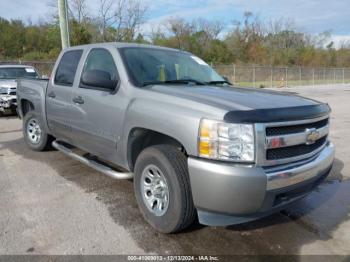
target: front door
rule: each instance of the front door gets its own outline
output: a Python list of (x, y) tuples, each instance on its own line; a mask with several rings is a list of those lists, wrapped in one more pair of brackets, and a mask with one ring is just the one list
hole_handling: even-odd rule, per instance
[[(77, 146), (108, 161), (118, 162), (117, 155), (118, 137), (121, 133), (121, 125), (124, 113), (124, 109), (127, 105), (126, 99), (121, 89), (116, 86), (114, 91), (104, 89), (99, 86), (87, 86), (80, 84), (74, 89), (72, 101), (73, 112), (72, 117), (72, 127), (74, 140)], [(87, 56), (81, 75), (83, 76), (85, 72), (93, 70), (102, 71), (110, 76), (110, 80), (119, 80), (115, 59), (112, 55), (113, 50), (109, 50), (104, 48), (92, 48)]]

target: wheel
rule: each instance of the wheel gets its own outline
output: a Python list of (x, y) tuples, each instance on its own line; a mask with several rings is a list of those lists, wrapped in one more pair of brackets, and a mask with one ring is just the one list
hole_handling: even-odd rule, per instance
[(144, 149), (137, 159), (135, 167), (134, 188), (137, 201), (142, 214), (147, 222), (157, 230), (163, 233), (174, 233), (182, 230), (189, 226), (193, 221), (196, 215), (192, 197), (189, 179), (186, 156), (175, 147), (170, 145), (157, 145)]
[(24, 139), (26, 143), (32, 150), (39, 151), (43, 151), (48, 149), (51, 147), (51, 143), (53, 139), (53, 137), (48, 134), (44, 129), (42, 124), (36, 114), (32, 112), (28, 112), (24, 117), (23, 122), (23, 131)]

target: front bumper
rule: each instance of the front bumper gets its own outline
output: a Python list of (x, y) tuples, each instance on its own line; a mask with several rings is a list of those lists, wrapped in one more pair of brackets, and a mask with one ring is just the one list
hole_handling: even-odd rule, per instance
[(287, 205), (305, 196), (316, 186), (323, 181), (330, 171), (334, 159), (335, 147), (329, 142), (322, 151), (312, 158), (301, 162), (269, 168), (226, 163), (195, 158), (189, 158), (188, 163), (193, 199), (198, 212), (199, 221), (203, 224), (217, 226), (221, 226), (241, 223), (260, 218), (282, 209)]

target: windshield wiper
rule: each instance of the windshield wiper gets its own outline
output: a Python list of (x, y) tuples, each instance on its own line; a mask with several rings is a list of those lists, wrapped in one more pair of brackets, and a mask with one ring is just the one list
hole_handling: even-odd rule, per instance
[(192, 79), (177, 79), (179, 80), (174, 79), (174, 80), (156, 81), (147, 81), (143, 82), (143, 86), (152, 85), (169, 84), (187, 84), (192, 83), (198, 85), (205, 85), (205, 83), (198, 80)]
[(229, 81), (223, 80), (219, 81), (213, 81), (205, 82), (205, 84), (212, 85), (221, 84), (225, 84), (232, 85)]

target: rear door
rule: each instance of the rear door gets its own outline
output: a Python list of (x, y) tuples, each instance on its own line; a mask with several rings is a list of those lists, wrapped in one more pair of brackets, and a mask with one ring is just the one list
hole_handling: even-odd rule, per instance
[(50, 79), (46, 95), (46, 111), (48, 124), (50, 131), (56, 138), (64, 140), (67, 142), (71, 141), (72, 134), (71, 127), (71, 111), (72, 107), (71, 105), (73, 88), (74, 82), (79, 81), (76, 73), (83, 52), (80, 48), (75, 50), (70, 50), (62, 54), (59, 64), (57, 66), (56, 70), (54, 70), (55, 74), (52, 79)]

